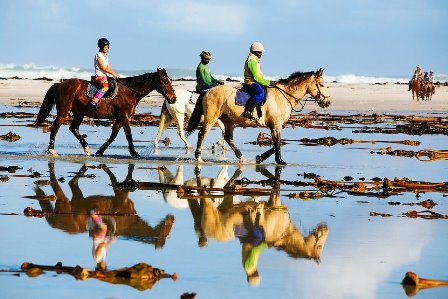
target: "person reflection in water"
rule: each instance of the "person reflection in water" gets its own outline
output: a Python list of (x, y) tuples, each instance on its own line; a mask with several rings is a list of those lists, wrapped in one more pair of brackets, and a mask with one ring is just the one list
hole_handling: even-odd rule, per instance
[(101, 216), (96, 209), (90, 210), (90, 217), (87, 221), (87, 228), (89, 232), (89, 236), (93, 238), (92, 256), (96, 262), (96, 266), (95, 270), (100, 271), (107, 271), (106, 260), (106, 256), (107, 250), (109, 246), (115, 239), (114, 234), (116, 230), (116, 224), (114, 219), (106, 216)]
[(247, 276), (247, 280), (250, 285), (255, 287), (259, 285), (261, 280), (257, 267), (259, 258), (263, 251), (268, 248), (265, 238), (265, 232), (262, 226), (260, 226), (260, 217), (261, 215), (257, 208), (254, 220), (252, 216), (254, 213), (252, 209), (249, 209), (248, 213), (243, 216), (243, 224), (234, 226), (235, 236), (238, 236), (242, 245), (242, 264)]

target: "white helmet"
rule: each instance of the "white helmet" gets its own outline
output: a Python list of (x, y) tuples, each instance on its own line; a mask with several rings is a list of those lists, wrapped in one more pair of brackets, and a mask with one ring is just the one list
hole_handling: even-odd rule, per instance
[(250, 50), (252, 52), (264, 52), (265, 50), (263, 44), (260, 42), (255, 42), (251, 45)]

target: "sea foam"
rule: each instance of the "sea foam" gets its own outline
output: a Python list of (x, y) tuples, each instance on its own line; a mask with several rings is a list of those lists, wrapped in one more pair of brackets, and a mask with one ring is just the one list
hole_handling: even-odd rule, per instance
[[(46, 66), (41, 66), (32, 63), (23, 65), (9, 64), (0, 64), (0, 78), (8, 78), (17, 77), (27, 79), (47, 78), (55, 80), (77, 78), (88, 80), (93, 73), (93, 69), (74, 67)], [(382, 76), (367, 76), (351, 74), (343, 74), (339, 75), (324, 75), (326, 82), (351, 83), (355, 84), (360, 83), (407, 83), (411, 77), (403, 76), (392, 77)], [(166, 69), (172, 79), (180, 79), (195, 80), (195, 69), (173, 69)], [(155, 71), (156, 70), (118, 70), (121, 77), (128, 77)], [(233, 80), (240, 81), (244, 80), (242, 74), (213, 74), (214, 77), (220, 80), (225, 80), (229, 78)], [(448, 82), (448, 74), (435, 74), (435, 81)], [(276, 80), (282, 78), (286, 78), (288, 74), (283, 75), (266, 75), (267, 79)]]

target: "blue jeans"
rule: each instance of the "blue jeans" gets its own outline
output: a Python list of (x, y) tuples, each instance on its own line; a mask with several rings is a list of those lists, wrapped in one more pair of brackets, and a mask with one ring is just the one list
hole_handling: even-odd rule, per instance
[(265, 94), (264, 90), (261, 85), (257, 83), (252, 83), (254, 84), (246, 85), (244, 90), (251, 94), (253, 98), (254, 98), (258, 106), (259, 105), (262, 103), (262, 102), (265, 96)]

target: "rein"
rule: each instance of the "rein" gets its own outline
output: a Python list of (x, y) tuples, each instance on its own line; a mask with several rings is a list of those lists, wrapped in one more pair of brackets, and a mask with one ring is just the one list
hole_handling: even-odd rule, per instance
[[(328, 98), (322, 94), (320, 90), (319, 85), (315, 82), (318, 92), (315, 97), (308, 95), (309, 99), (303, 99), (305, 100), (300, 99), (281, 88), (277, 86), (273, 87), (277, 89), (278, 89), (288, 102), (291, 105), (292, 111), (297, 112), (301, 112), (304, 108), (307, 102), (318, 102), (321, 97), (324, 99)], [(297, 103), (301, 105), (300, 111), (295, 109), (293, 103), (289, 100), (287, 96), (291, 97), (297, 101)], [(305, 104), (302, 104), (302, 101), (305, 102)]]
[(141, 92), (136, 90), (125, 84), (117, 80), (116, 81), (116, 82), (124, 86), (129, 89), (135, 93), (140, 97), (141, 97)]
[[(292, 110), (295, 112), (301, 112), (304, 108), (305, 106), (306, 105), (301, 103), (301, 99), (300, 99), (289, 93), (283, 89), (277, 86), (274, 86), (274, 88), (278, 89), (280, 92), (284, 97), (290, 105)], [(294, 107), (293, 103), (289, 100), (287, 96), (291, 97), (296, 100), (297, 100), (297, 104), (298, 102), (301, 106), (301, 109), (299, 110), (295, 110)], [(305, 102), (308, 100), (304, 100)]]

